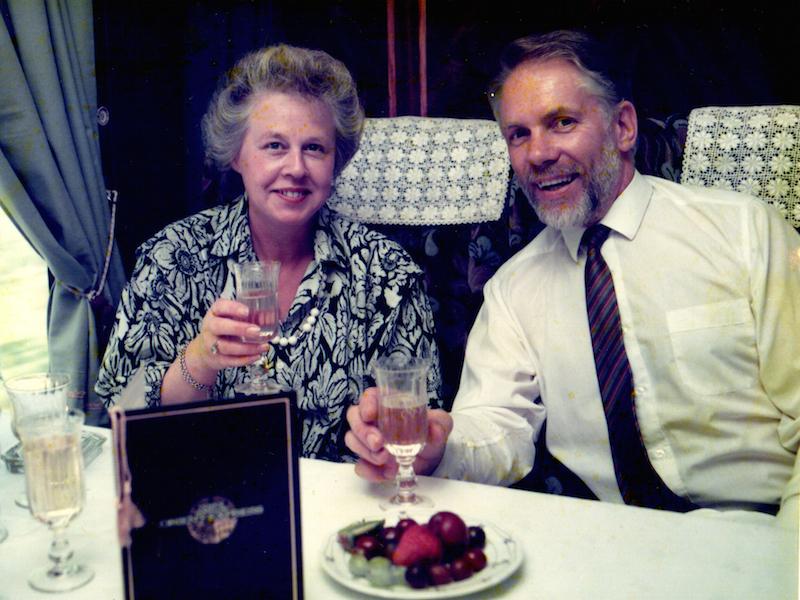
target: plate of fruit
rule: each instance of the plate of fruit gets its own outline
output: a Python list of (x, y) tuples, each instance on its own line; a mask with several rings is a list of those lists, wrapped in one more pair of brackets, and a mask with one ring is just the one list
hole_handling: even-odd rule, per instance
[(474, 593), (498, 584), (516, 571), (523, 559), (521, 548), (512, 535), (488, 522), (462, 516), (450, 511), (410, 511), (397, 516), (367, 518), (348, 524), (331, 535), (323, 549), (322, 566), (327, 574), (342, 585), (356, 591), (377, 597), (399, 599), (448, 598)]

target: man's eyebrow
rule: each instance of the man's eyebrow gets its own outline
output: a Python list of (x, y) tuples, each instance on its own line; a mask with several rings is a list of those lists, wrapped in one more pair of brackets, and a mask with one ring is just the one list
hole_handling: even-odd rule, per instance
[(573, 115), (578, 113), (578, 109), (567, 107), (562, 105), (555, 108), (547, 112), (544, 116), (544, 120), (550, 120), (566, 115)]

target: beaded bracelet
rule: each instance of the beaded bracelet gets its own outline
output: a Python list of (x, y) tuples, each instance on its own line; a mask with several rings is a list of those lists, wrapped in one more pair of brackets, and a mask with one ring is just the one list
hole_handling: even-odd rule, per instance
[(185, 382), (192, 386), (195, 390), (208, 392), (212, 390), (211, 386), (201, 383), (194, 378), (189, 371), (186, 362), (185, 354), (186, 352), (187, 344), (180, 346), (178, 353), (180, 370), (183, 378)]

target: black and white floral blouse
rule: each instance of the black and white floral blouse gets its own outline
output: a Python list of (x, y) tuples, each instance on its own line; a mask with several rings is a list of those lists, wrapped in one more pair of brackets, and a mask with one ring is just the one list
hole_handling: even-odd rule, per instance
[[(343, 438), (346, 428), (344, 413), (365, 387), (372, 385), (371, 366), (374, 359), (391, 351), (432, 357), (428, 386), (431, 406), (439, 406), (440, 379), (438, 351), (434, 342), (434, 325), (429, 303), (422, 287), (422, 272), (401, 246), (386, 237), (324, 208), (318, 213), (314, 244), (314, 256), (281, 329), (281, 336), (299, 335), (295, 346), (273, 346), (269, 357), (275, 380), (284, 389), (295, 389), (302, 423), (302, 456), (336, 460), (347, 459)], [(108, 408), (135, 388), (140, 406), (159, 405), (161, 383), (180, 346), (195, 338), (205, 312), (218, 297), (235, 298), (234, 264), (256, 260), (249, 229), (246, 197), (232, 203), (209, 209), (167, 226), (139, 248), (133, 276), (124, 290), (95, 390)], [(233, 397), (234, 385), (248, 379), (247, 368), (220, 370), (213, 394), (218, 397)], [(320, 311), (312, 331), (298, 335), (301, 323), (314, 307)], [(128, 398), (122, 404), (136, 405)]]

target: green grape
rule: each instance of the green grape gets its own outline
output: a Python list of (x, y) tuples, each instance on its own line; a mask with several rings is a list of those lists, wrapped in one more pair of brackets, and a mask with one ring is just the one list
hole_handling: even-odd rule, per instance
[(402, 566), (392, 564), (390, 567), (392, 578), (392, 583), (396, 585), (405, 585), (405, 574), (406, 568)]
[(348, 563), (348, 567), (351, 574), (356, 577), (362, 577), (366, 576), (369, 570), (368, 561), (363, 554), (357, 553), (350, 556)]
[(393, 584), (393, 577), (391, 567), (391, 562), (387, 557), (378, 556), (369, 560), (367, 578), (372, 585), (378, 587), (387, 587)]

